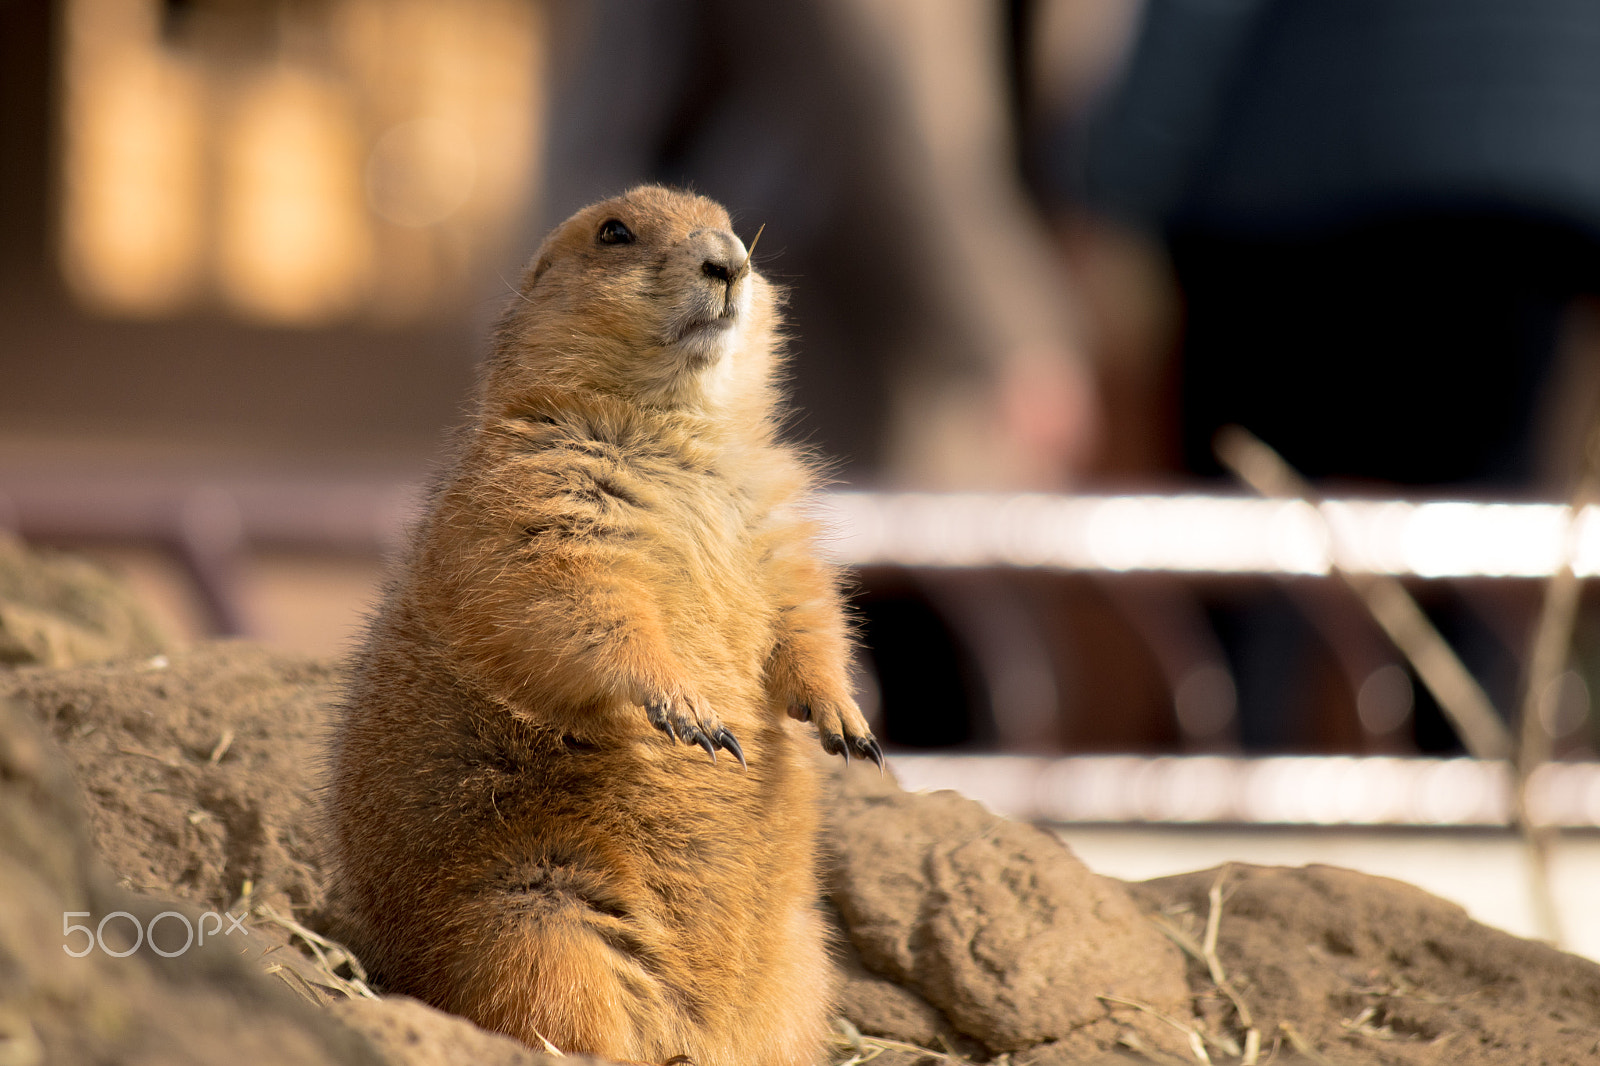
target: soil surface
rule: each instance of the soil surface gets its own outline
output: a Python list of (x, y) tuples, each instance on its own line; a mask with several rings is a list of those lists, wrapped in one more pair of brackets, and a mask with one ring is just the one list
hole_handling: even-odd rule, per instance
[[(406, 998), (381, 996), (337, 945), (337, 896), (323, 880), (317, 814), (321, 753), (339, 678), (336, 665), (234, 642), (167, 651), (113, 585), (100, 609), (93, 592), (62, 593), (87, 570), (0, 585), (0, 637), (12, 634), (13, 662), (54, 663), (0, 669), (0, 1062), (535, 1064), (558, 1060)], [(837, 920), (842, 989), (836, 1061), (925, 1066), (963, 1061), (1045, 1066), (1098, 1062), (1572, 1064), (1600, 1062), (1600, 965), (1473, 923), (1461, 909), (1409, 885), (1331, 867), (1227, 867), (1130, 885), (1093, 874), (1052, 834), (998, 818), (954, 793), (909, 794), (867, 766), (831, 769), (828, 906)], [(184, 920), (208, 930), (206, 914), (240, 916), (242, 930), (181, 951)], [(60, 935), (71, 911), (93, 924), (119, 910), (92, 952), (72, 958), (86, 934)], [(131, 926), (165, 913), (161, 934), (131, 950)], [(17, 588), (32, 597), (18, 614)]]

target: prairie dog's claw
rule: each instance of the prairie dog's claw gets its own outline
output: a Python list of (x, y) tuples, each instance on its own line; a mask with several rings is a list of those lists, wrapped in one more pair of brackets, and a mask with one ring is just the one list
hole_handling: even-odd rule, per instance
[(852, 755), (861, 759), (870, 759), (882, 770), (884, 765), (882, 752), (863, 716), (853, 701), (846, 697), (838, 700), (820, 699), (805, 699), (796, 701), (796, 705), (811, 709), (821, 745), (825, 752), (842, 756), (847, 765)]
[(646, 716), (651, 725), (665, 733), (674, 741), (678, 739), (667, 712), (668, 705), (666, 701), (651, 701), (646, 704)]
[(724, 727), (718, 733), (715, 739), (717, 745), (731, 752), (738, 760), (742, 769), (747, 769), (747, 763), (740, 744), (731, 732)]
[(678, 695), (664, 695), (643, 700), (647, 720), (652, 726), (664, 733), (675, 742), (699, 746), (716, 762), (720, 735), (728, 733), (707, 707), (695, 700)]

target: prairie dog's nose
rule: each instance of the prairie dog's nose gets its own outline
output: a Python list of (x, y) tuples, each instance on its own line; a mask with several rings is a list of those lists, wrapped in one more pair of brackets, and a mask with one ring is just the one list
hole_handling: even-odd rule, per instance
[(718, 229), (704, 229), (690, 233), (689, 240), (693, 249), (702, 258), (701, 271), (706, 276), (726, 283), (735, 280), (737, 274), (747, 261), (746, 250), (741, 241), (729, 231)]

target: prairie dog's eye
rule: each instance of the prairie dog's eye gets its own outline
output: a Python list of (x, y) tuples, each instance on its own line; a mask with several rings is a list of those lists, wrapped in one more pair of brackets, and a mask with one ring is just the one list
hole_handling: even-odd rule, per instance
[(620, 220), (612, 218), (602, 223), (597, 234), (597, 240), (603, 244), (626, 244), (633, 243), (636, 238), (632, 231)]

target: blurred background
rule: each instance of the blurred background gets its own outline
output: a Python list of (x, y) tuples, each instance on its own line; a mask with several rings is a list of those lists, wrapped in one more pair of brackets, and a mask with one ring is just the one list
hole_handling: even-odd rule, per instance
[[(1144, 876), (1227, 858), (1334, 858), (1455, 892), (1503, 926), (1535, 931), (1507, 824), (1507, 779), (1479, 773), (1427, 686), (1328, 566), (1141, 556), (1141, 546), (1216, 528), (1223, 545), (1256, 537), (1272, 515), (1216, 526), (1243, 488), (1226, 478), (1211, 448), (1219, 428), (1245, 425), (1331, 498), (1533, 505), (1571, 500), (1600, 388), (1600, 7), (1571, 0), (817, 0), (765, 6), (718, 0), (0, 0), (0, 529), (89, 554), (127, 574), (183, 639), (233, 634), (330, 656), (350, 646), (447, 433), (462, 417), (490, 328), (544, 231), (580, 205), (648, 179), (686, 185), (723, 201), (746, 241), (764, 224), (758, 267), (789, 290), (793, 438), (825, 455), (836, 486), (837, 555), (853, 568), (862, 698), (910, 783), (960, 785), (1010, 813), (1053, 821), (1107, 872)], [(1559, 569), (1564, 513), (1550, 507), (1497, 542), (1504, 566), (1459, 562), (1476, 526), (1448, 517), (1431, 556), (1390, 521), (1392, 565), (1513, 732), (1525, 704), (1560, 766), (1558, 891), (1578, 900), (1600, 870), (1597, 685), (1600, 681), (1600, 609), (1583, 586), (1569, 654), (1532, 700), (1524, 699), (1545, 576)], [(1042, 536), (1007, 499), (1076, 501), (1060, 537), (1117, 530), (1110, 547), (1064, 562), (1046, 552), (926, 553), (928, 533), (959, 542), (974, 491), (1019, 523), (1006, 544)], [(906, 498), (927, 504), (903, 536), (861, 537)]]

